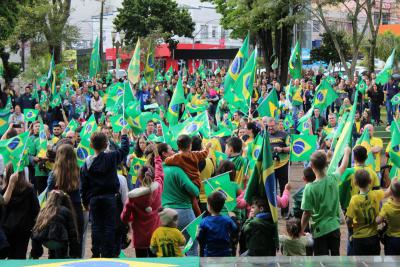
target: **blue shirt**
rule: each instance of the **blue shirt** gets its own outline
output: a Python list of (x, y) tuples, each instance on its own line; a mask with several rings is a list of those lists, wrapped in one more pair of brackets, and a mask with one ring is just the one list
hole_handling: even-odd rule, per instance
[(393, 84), (387, 83), (384, 85), (383, 90), (386, 91), (387, 91), (387, 101), (391, 100), (391, 98), (399, 92), (399, 89), (396, 83), (394, 82)]
[(199, 228), (199, 232), (198, 239), (204, 250), (204, 257), (211, 257), (232, 256), (231, 245), (231, 234), (237, 231), (237, 227), (234, 221), (230, 217), (226, 216), (219, 215), (217, 216), (208, 216), (203, 219), (200, 224)]

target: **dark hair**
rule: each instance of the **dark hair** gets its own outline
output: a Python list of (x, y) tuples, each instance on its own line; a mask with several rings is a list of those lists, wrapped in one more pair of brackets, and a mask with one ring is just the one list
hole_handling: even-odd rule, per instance
[(238, 137), (233, 137), (229, 138), (226, 144), (227, 146), (231, 147), (234, 153), (240, 153), (242, 151), (242, 147), (243, 145), (242, 140)]
[(10, 128), (8, 132), (7, 130), (6, 139), (8, 139), (14, 137), (18, 135), (17, 130), (16, 132), (15, 128), (11, 128), (11, 130)]
[(360, 163), (364, 163), (367, 159), (368, 158), (368, 154), (367, 150), (364, 146), (358, 145), (353, 149), (354, 160)]
[(75, 133), (80, 133), (83, 128), (82, 126), (78, 126), (75, 130)]
[(367, 188), (371, 180), (368, 171), (367, 171), (363, 169), (359, 169), (361, 170), (357, 170), (355, 174), (355, 181), (357, 185), (361, 188)]
[(200, 151), (202, 148), (202, 140), (199, 135), (198, 137), (197, 135), (191, 138), (192, 140), (192, 151)]
[(259, 129), (255, 123), (251, 122), (247, 123), (247, 129), (252, 131), (254, 137), (256, 137), (260, 130)]
[(144, 138), (146, 142), (147, 141), (147, 137), (143, 134), (139, 136), (135, 145), (134, 152), (136, 156), (140, 158), (143, 157), (144, 152), (145, 151), (141, 150), (139, 143), (140, 143), (140, 139), (143, 138)]
[(102, 151), (106, 149), (108, 145), (108, 139), (106, 135), (104, 133), (100, 132), (95, 132), (91, 134), (90, 141), (92, 145), (94, 150), (98, 151)]
[(192, 138), (188, 135), (180, 135), (177, 140), (177, 143), (179, 150), (185, 150), (189, 149), (192, 142)]
[(150, 186), (154, 179), (155, 171), (153, 166), (147, 165), (141, 166), (138, 172), (138, 176), (137, 176), (140, 181), (142, 185), (146, 186)]
[(312, 169), (311, 167), (306, 167), (303, 171), (303, 175), (305, 180), (308, 182), (313, 182), (316, 178), (315, 174)]
[(393, 196), (394, 197), (399, 198), (400, 196), (400, 183), (397, 181), (393, 183), (392, 184), (390, 187), (391, 192)]
[(222, 209), (224, 206), (226, 198), (224, 194), (218, 191), (215, 191), (208, 196), (207, 201), (208, 204), (214, 212), (219, 213)]
[(318, 170), (322, 172), (327, 166), (327, 157), (325, 152), (321, 150), (317, 150), (312, 154), (310, 159), (311, 163), (311, 166)]
[(162, 157), (162, 154), (166, 152), (168, 152), (169, 148), (169, 145), (165, 143), (161, 143), (157, 145), (158, 154)]
[(263, 208), (263, 211), (266, 212), (270, 211), (269, 204), (267, 200), (267, 199), (259, 197), (254, 197), (252, 203), (252, 205), (254, 205), (260, 208)]
[(286, 229), (289, 235), (293, 238), (298, 238), (300, 237), (301, 227), (301, 223), (300, 219), (294, 217), (286, 221)]
[(235, 181), (236, 176), (236, 172), (234, 163), (228, 160), (224, 160), (220, 161), (218, 169), (216, 171), (216, 175), (222, 174), (230, 171), (229, 176), (230, 174), (230, 179), (231, 181)]

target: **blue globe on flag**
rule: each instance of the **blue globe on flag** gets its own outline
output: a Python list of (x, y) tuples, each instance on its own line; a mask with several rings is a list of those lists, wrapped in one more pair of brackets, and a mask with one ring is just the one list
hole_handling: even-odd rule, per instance
[(295, 153), (296, 154), (298, 155), (304, 152), (305, 148), (305, 144), (304, 141), (300, 140), (296, 141), (293, 145), (293, 148), (292, 148)]
[(87, 149), (83, 147), (79, 147), (77, 150), (77, 156), (78, 158), (84, 160), (82, 159), (86, 159), (89, 155), (89, 153)]
[(18, 138), (13, 139), (8, 145), (8, 148), (11, 150), (13, 150), (18, 147), (19, 144), (21, 140)]
[(119, 121), (120, 125), (122, 126), (126, 126), (127, 124), (127, 123), (123, 117), (121, 117)]
[(241, 57), (236, 57), (232, 63), (230, 71), (231, 73), (236, 75), (239, 74), (240, 70), (241, 70), (241, 66), (243, 65), (244, 59)]
[(318, 92), (317, 94), (317, 98), (319, 102), (322, 102), (324, 99), (324, 94), (322, 92)]
[(178, 112), (179, 104), (175, 104), (177, 105), (173, 105), (172, 104), (171, 109), (174, 113)]
[(85, 129), (86, 134), (87, 133), (91, 131), (92, 129), (92, 125), (90, 124), (88, 124)]
[(185, 127), (185, 132), (188, 134), (190, 134), (194, 132), (198, 129), (198, 125), (194, 123), (192, 123)]

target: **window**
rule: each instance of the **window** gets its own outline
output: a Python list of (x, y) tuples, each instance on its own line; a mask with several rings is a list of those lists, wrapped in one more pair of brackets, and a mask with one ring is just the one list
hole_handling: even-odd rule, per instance
[[(390, 13), (382, 13), (381, 24), (384, 25), (389, 24), (390, 18)], [(375, 26), (378, 22), (379, 16), (379, 12), (375, 12), (374, 15), (374, 24)]]
[(208, 37), (208, 25), (201, 25), (201, 39), (207, 39)]
[(313, 26), (313, 32), (318, 33), (320, 32), (320, 25), (319, 21), (315, 20), (314, 19), (312, 24)]
[(212, 38), (216, 38), (217, 32), (217, 26), (212, 26)]

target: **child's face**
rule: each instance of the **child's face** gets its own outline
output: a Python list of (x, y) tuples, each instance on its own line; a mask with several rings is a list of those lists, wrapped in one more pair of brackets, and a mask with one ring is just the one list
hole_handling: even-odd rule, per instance
[(263, 209), (258, 206), (254, 204), (252, 204), (251, 208), (251, 212), (255, 215), (256, 215), (261, 212), (263, 212)]

